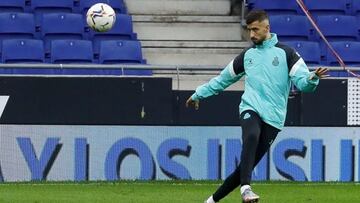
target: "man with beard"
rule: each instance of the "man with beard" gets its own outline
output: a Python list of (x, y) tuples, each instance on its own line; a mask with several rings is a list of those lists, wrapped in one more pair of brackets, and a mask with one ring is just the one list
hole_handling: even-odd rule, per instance
[(216, 95), (232, 84), (238, 81), (241, 77), (245, 76), (245, 88), (239, 108), (240, 112), (240, 122), (242, 130), (242, 148), (240, 162), (236, 169), (224, 182), (213, 195), (208, 198), (204, 203), (214, 203), (219, 201), (240, 185), (240, 190), (243, 202), (258, 202), (259, 196), (253, 192), (250, 186), (252, 171), (257, 164), (268, 150), (278, 134), (284, 126), (286, 114), (288, 98), (292, 81), (300, 91), (311, 92), (315, 90), (321, 78), (327, 77), (326, 73), (328, 70), (324, 68), (318, 68), (314, 72), (310, 72), (304, 61), (295, 50), (285, 45), (278, 42), (277, 35), (270, 32), (269, 18), (266, 12), (261, 10), (249, 12), (246, 18), (247, 29), (254, 45), (246, 49), (232, 61), (230, 62), (220, 75), (210, 80), (209, 82), (198, 87), (195, 92), (186, 102), (186, 106), (195, 106), (195, 110), (199, 108), (199, 100)]

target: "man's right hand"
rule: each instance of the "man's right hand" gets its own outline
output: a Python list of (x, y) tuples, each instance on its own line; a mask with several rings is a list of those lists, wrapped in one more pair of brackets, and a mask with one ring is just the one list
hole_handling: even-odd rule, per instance
[(186, 104), (187, 109), (189, 106), (194, 106), (196, 111), (197, 110), (199, 109), (199, 101), (198, 100), (194, 101), (191, 96), (187, 99)]

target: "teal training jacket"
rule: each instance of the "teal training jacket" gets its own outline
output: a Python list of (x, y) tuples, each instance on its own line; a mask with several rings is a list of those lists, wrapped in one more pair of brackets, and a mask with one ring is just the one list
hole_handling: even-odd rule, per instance
[[(245, 89), (239, 107), (240, 113), (246, 110), (252, 110), (258, 113), (258, 114), (264, 122), (276, 128), (281, 130), (284, 126), (286, 115), (288, 98), (292, 81), (300, 91), (311, 92), (315, 90), (319, 82), (319, 79), (314, 72), (310, 72), (304, 61), (296, 51), (292, 48), (283, 44), (279, 43), (276, 34), (272, 33), (270, 39), (266, 40), (261, 44), (244, 49), (241, 54), (228, 64), (217, 77), (211, 79), (209, 82), (198, 87), (192, 97), (193, 100), (200, 100), (219, 93), (232, 84), (238, 81), (241, 77), (245, 76)], [(312, 74), (314, 76), (312, 80), (309, 79)]]

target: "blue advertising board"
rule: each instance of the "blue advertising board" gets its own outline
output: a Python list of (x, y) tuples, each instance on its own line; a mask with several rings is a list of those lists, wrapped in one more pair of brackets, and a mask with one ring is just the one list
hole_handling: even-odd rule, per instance
[[(190, 179), (194, 180), (207, 179), (213, 180), (226, 178), (234, 169), (239, 162), (241, 151), (241, 127), (226, 127), (146, 126), (124, 126), (52, 125), (0, 125), (0, 155), (1, 181), (8, 181), (52, 180), (56, 181), (69, 180), (81, 181), (92, 180), (110, 180), (131, 179), (154, 180), (179, 179)], [(360, 149), (360, 128), (356, 127), (286, 127), (273, 143), (269, 152), (255, 168), (253, 174), (253, 180), (284, 180), (307, 181), (359, 181), (360, 171), (359, 165)]]

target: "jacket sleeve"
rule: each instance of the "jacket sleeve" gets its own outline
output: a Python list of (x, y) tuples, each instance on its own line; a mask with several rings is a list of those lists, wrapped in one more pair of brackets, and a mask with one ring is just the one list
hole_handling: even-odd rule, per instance
[[(290, 54), (290, 58), (288, 58), (288, 63), (290, 71), (289, 74), (291, 80), (300, 91), (307, 92), (311, 92), (315, 91), (316, 88), (319, 83), (319, 77), (314, 73), (316, 72), (310, 72), (307, 66), (304, 61), (300, 56), (294, 49)], [(311, 80), (309, 79), (313, 76)]]
[(233, 61), (232, 61), (221, 71), (220, 75), (217, 76), (211, 79), (209, 82), (197, 87), (195, 92), (192, 96), (193, 101), (194, 100), (200, 100), (218, 94), (232, 84), (238, 81), (245, 73), (243, 65), (243, 58), (236, 57)]

